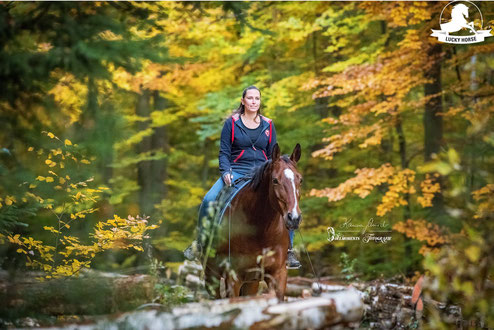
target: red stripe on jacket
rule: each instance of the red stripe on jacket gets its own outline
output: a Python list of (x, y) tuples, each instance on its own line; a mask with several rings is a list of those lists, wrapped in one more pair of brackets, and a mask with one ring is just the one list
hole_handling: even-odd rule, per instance
[(231, 141), (232, 145), (234, 141), (234, 128), (235, 124), (234, 126), (235, 120), (236, 122), (239, 118), (239, 116), (240, 115), (236, 114), (232, 116), (232, 128)]
[(245, 151), (246, 150), (242, 150), (240, 154), (234, 161), (234, 163), (237, 162), (238, 158), (239, 160), (240, 158), (243, 154)]

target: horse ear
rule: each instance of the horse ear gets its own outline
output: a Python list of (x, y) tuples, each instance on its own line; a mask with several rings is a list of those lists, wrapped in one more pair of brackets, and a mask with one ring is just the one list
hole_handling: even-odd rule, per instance
[(276, 143), (273, 148), (272, 155), (272, 160), (273, 162), (278, 160), (280, 157), (281, 153), (278, 143)]
[(296, 163), (298, 162), (301, 156), (301, 147), (299, 143), (298, 142), (294, 149), (290, 157), (291, 160)]

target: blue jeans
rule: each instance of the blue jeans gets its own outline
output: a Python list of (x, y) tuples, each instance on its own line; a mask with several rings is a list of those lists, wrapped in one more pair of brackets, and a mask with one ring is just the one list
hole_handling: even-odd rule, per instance
[[(209, 203), (214, 201), (225, 184), (222, 177), (220, 177), (204, 197), (199, 210), (198, 227), (198, 237), (200, 237), (203, 228), (202, 223), (202, 219), (206, 217), (207, 215)], [(233, 177), (233, 181), (234, 181), (244, 176), (245, 175), (236, 172), (232, 172)], [(290, 241), (290, 250), (293, 245), (294, 231), (290, 229), (289, 233)]]

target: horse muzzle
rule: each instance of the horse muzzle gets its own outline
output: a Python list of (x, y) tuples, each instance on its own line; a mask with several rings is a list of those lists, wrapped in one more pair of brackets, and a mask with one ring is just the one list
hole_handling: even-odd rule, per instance
[(300, 214), (293, 214), (292, 212), (288, 212), (285, 216), (284, 218), (285, 220), (285, 225), (288, 230), (295, 230), (299, 228), (300, 223), (302, 219), (302, 215)]

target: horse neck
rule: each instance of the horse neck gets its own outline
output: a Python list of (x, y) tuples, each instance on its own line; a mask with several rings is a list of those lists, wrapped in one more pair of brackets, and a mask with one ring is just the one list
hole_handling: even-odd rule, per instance
[(248, 214), (247, 221), (258, 228), (266, 229), (270, 227), (276, 227), (283, 224), (276, 221), (281, 221), (281, 216), (279, 213), (271, 204), (269, 196), (269, 184), (268, 180), (263, 180), (257, 190), (248, 192), (249, 197), (245, 198), (245, 206), (248, 210)]

